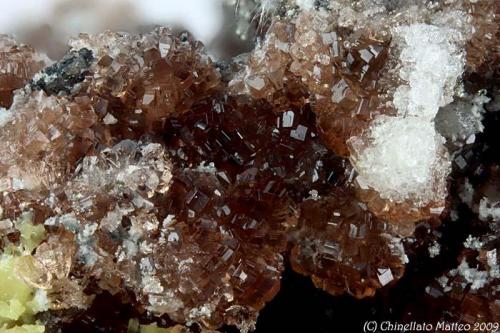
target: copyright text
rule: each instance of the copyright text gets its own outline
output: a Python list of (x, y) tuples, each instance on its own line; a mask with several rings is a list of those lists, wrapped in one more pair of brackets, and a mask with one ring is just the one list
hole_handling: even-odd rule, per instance
[(469, 324), (470, 323), (447, 322), (443, 321), (435, 323), (415, 322), (408, 322), (404, 323), (389, 321), (366, 321), (363, 325), (363, 333), (388, 332), (433, 332), (437, 331), (446, 332), (496, 332), (499, 328), (499, 322), (485, 322)]

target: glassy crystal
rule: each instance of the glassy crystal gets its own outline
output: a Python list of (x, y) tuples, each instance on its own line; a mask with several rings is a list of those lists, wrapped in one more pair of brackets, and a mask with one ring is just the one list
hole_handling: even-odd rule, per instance
[(346, 191), (338, 190), (323, 198), (305, 200), (301, 206), (301, 220), (294, 243), (291, 259), (292, 266), (296, 271), (311, 276), (315, 285), (334, 295), (348, 293), (358, 298), (373, 296), (377, 289), (397, 280), (403, 275), (405, 263), (405, 252), (400, 239), (392, 235), (387, 223), (378, 220), (369, 212), (364, 204), (356, 200), (353, 193)]
[(34, 49), (26, 45), (18, 43), (8, 36), (0, 34), (0, 107), (7, 108), (11, 105), (13, 97), (13, 92), (17, 89), (21, 88), (30, 81), (35, 74), (51, 62), (47, 57), (37, 53)]
[[(122, 331), (186, 331), (185, 326), (199, 325), (201, 331), (235, 324), (243, 333), (254, 329), (259, 311), (278, 293), (286, 263), (332, 295), (349, 294), (357, 298), (371, 297), (380, 289), (389, 290), (416, 263), (407, 267), (408, 259), (423, 248), (427, 260), (437, 260), (455, 251), (456, 268), (443, 267), (425, 294), (451, 306), (451, 315), (462, 314), (461, 321), (497, 320), (498, 258), (494, 247), (498, 230), (498, 168), (488, 140), (498, 90), (494, 86), (498, 56), (494, 51), (497, 40), (493, 1), (431, 3), (324, 1), (255, 1), (243, 1), (239, 14), (256, 5), (261, 37), (253, 51), (228, 62), (213, 62), (202, 45), (187, 34), (160, 27), (147, 34), (106, 32), (94, 35), (83, 34), (71, 40), (69, 53), (52, 64), (29, 47), (0, 36), (0, 106), (9, 109), (0, 109), (0, 250), (17, 255), (12, 273), (46, 303), (37, 317), (47, 329)], [(472, 231), (462, 245), (450, 249), (446, 231), (461, 209), (468, 209)], [(113, 312), (103, 319), (108, 304), (115, 312), (126, 311), (122, 317)], [(419, 275), (412, 270), (409, 280)]]

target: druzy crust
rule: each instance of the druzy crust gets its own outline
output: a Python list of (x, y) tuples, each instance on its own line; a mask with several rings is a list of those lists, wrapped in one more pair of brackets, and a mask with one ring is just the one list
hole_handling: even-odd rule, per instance
[[(406, 279), (420, 283), (422, 247), (426, 262), (451, 256), (446, 265), (425, 273), (425, 295), (444, 308), (428, 317), (438, 320), (447, 313), (460, 322), (498, 320), (498, 256), (496, 248), (500, 210), (498, 154), (491, 125), (498, 124), (498, 54), (490, 51), (498, 42), (498, 25), (492, 25), (494, 1), (487, 0), (413, 4), (364, 1), (246, 1), (235, 12), (240, 15), (254, 4), (261, 10), (260, 35), (253, 50), (228, 61), (214, 60), (191, 35), (160, 27), (143, 34), (111, 32), (82, 34), (70, 40), (68, 53), (56, 62), (5, 35), (0, 35), (0, 285), (5, 280), (23, 292), (10, 301), (0, 294), (0, 328), (56, 332), (82, 327), (131, 332), (206, 332), (233, 324), (242, 332), (254, 331), (260, 311), (280, 292), (284, 271), (296, 271), (332, 297), (347, 294), (359, 299), (392, 293)], [(127, 310), (129, 318), (102, 323), (101, 306)], [(464, 227), (454, 227), (464, 210), (467, 221)]]

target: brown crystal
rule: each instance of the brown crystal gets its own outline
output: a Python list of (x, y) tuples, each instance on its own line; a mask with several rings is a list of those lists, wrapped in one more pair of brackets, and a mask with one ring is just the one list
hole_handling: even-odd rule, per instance
[(211, 60), (205, 53), (203, 45), (199, 42), (191, 40), (188, 34), (174, 35), (172, 31), (166, 28), (159, 28), (148, 34), (138, 35), (108, 32), (95, 36), (81, 35), (70, 44), (79, 49), (83, 47), (92, 50), (95, 59), (79, 93), (91, 97), (92, 104), (96, 113), (103, 122), (103, 128), (99, 129), (102, 143), (115, 144), (121, 139), (138, 139), (145, 134), (154, 134), (160, 132), (167, 118), (172, 115), (185, 112), (221, 88), (220, 75)]
[(300, 273), (311, 276), (315, 285), (334, 295), (348, 293), (358, 298), (373, 296), (378, 288), (399, 279), (403, 275), (405, 263), (403, 247), (398, 238), (392, 235), (389, 226), (372, 215), (361, 202), (357, 201), (352, 193), (342, 190), (336, 190), (327, 197), (307, 200), (301, 204), (301, 213), (300, 224), (294, 242), (291, 258), (292, 267)]
[(69, 172), (73, 170), (74, 165), (90, 148), (95, 139), (94, 132), (90, 129), (96, 123), (96, 117), (90, 105), (90, 100), (85, 97), (79, 97), (72, 100), (62, 97), (47, 96), (42, 92), (35, 92), (30, 95), (20, 97), (18, 102), (10, 108), (11, 119), (8, 125), (3, 127), (0, 136), (0, 148), (3, 152), (0, 156), (0, 189), (4, 191), (17, 192), (28, 197), (35, 197), (46, 194), (48, 190), (56, 188), (67, 176)]
[[(355, 218), (361, 229), (364, 217), (371, 219), (371, 214), (352, 204), (338, 187), (352, 179), (353, 171), (347, 161), (328, 151), (316, 127), (316, 118), (310, 107), (310, 93), (307, 80), (287, 79), (267, 98), (223, 95), (221, 76), (197, 44), (172, 35), (169, 30), (161, 29), (142, 36), (108, 33), (93, 37), (83, 35), (72, 46), (92, 50), (93, 60), (89, 68), (81, 68), (86, 78), (55, 98), (44, 92), (28, 91), (22, 96), (24, 103), (15, 104), (11, 110), (16, 120), (5, 127), (5, 146), (9, 151), (0, 164), (6, 192), (7, 216), (13, 216), (29, 206), (48, 230), (49, 240), (40, 246), (40, 257), (33, 262), (39, 281), (55, 301), (56, 310), (88, 308), (91, 301), (90, 293), (105, 291), (129, 301), (132, 294), (134, 306), (157, 315), (165, 314), (180, 323), (197, 322), (212, 328), (231, 323), (245, 330), (253, 328), (259, 310), (278, 293), (289, 233), (294, 230), (302, 210), (293, 258), (295, 269), (314, 278), (314, 282), (335, 295), (349, 290), (358, 297), (372, 295), (381, 284), (374, 270), (351, 266), (345, 262), (324, 272), (310, 264), (311, 253), (300, 253), (307, 269), (298, 265), (299, 251), (313, 236), (317, 241), (334, 242), (344, 238), (335, 232), (322, 236), (308, 224), (316, 209), (307, 207), (313, 198), (300, 205), (304, 198), (325, 195), (334, 207)], [(345, 247), (362, 262), (370, 251), (381, 251), (376, 258), (382, 262), (380, 274), (393, 274), (396, 280), (402, 272), (401, 253), (391, 254), (391, 242), (378, 229), (368, 236), (372, 245), (361, 239), (358, 248)], [(52, 239), (59, 239), (62, 245), (70, 232), (77, 249), (66, 250), (71, 269), (70, 278), (51, 263), (59, 252), (49, 246)], [(260, 90), (261, 81), (256, 77), (245, 81), (253, 90)], [(27, 133), (37, 133), (38, 141), (25, 144)], [(32, 89), (48, 87), (43, 81), (35, 84)], [(337, 285), (339, 277), (349, 282)], [(24, 155), (32, 159), (25, 165)], [(380, 223), (373, 219), (374, 228)]]
[(33, 75), (47, 65), (48, 58), (42, 56), (29, 46), (17, 43), (16, 41), (5, 35), (0, 34), (0, 107), (8, 108), (11, 105), (14, 91), (26, 85), (33, 77)]
[[(293, 210), (289, 210), (287, 198), (280, 199), (271, 186), (266, 193), (257, 185), (230, 186), (214, 172), (186, 168), (175, 175), (173, 183), (169, 163), (163, 159), (166, 155), (158, 143), (141, 146), (131, 141), (124, 141), (109, 150), (104, 150), (98, 157), (86, 157), (79, 169), (79, 176), (65, 185), (65, 196), (70, 207), (45, 223), (49, 228), (63, 228), (74, 231), (78, 244), (76, 273), (95, 279), (101, 288), (113, 294), (122, 292), (122, 286), (134, 293), (141, 304), (155, 314), (167, 314), (178, 322), (195, 321), (211, 327), (218, 327), (226, 321), (241, 325), (250, 325), (258, 310), (279, 291), (279, 273), (283, 270), (281, 253), (286, 245), (285, 230), (295, 223)], [(250, 324), (237, 321), (242, 314), (250, 320)], [(154, 165), (156, 173), (151, 173), (149, 166)], [(250, 212), (246, 207), (254, 207)]]
[[(23, 256), (16, 273), (32, 286), (48, 291), (54, 315), (66, 319), (77, 314), (90, 315), (96, 306), (92, 299), (107, 295), (120, 303), (129, 303), (137, 313), (160, 317), (184, 324), (196, 323), (208, 329), (234, 324), (243, 331), (253, 330), (258, 313), (278, 292), (286, 257), (295, 271), (311, 277), (315, 285), (336, 296), (345, 293), (361, 298), (374, 295), (377, 290), (401, 278), (405, 269), (406, 258), (400, 237), (413, 236), (415, 221), (437, 217), (446, 207), (444, 200), (419, 206), (410, 200), (398, 203), (382, 198), (378, 192), (352, 183), (357, 175), (348, 161), (357, 157), (348, 140), (354, 136), (362, 138), (376, 116), (395, 114), (387, 92), (395, 87), (387, 67), (394, 67), (389, 52), (390, 36), (383, 31), (374, 33), (369, 24), (356, 31), (341, 25), (340, 18), (321, 11), (303, 11), (274, 22), (253, 52), (228, 64), (214, 64), (201, 44), (184, 33), (178, 35), (163, 27), (142, 35), (108, 32), (97, 35), (82, 35), (71, 41), (72, 50), (62, 60), (43, 70), (29, 86), (17, 93), (0, 136), (0, 170), (2, 246), (19, 242), (20, 234), (13, 221), (22, 213), (32, 213), (34, 224), (44, 224), (48, 235), (32, 254)], [(28, 47), (13, 46), (0, 38), (0, 66), (5, 60), (14, 70), (8, 78), (0, 73), (0, 102), (8, 107), (13, 90), (24, 86), (34, 73), (36, 54)], [(480, 38), (493, 29), (485, 17), (472, 15), (480, 30), (467, 47), (475, 54), (467, 55), (468, 71), (480, 71), (494, 63), (492, 53), (484, 50), (493, 44)], [(460, 299), (466, 322), (475, 317), (492, 318), (498, 304), (491, 302), (496, 281)], [(484, 238), (485, 247), (462, 253), (461, 257), (491, 275), (496, 274), (491, 259), (491, 233)], [(450, 271), (447, 276), (456, 296), (463, 292), (467, 277)], [(491, 10), (481, 2), (470, 6), (477, 11)]]
[(358, 186), (356, 188), (357, 198), (366, 204), (370, 212), (371, 212), (380, 219), (384, 220), (390, 223), (393, 231), (397, 234), (403, 237), (408, 237), (412, 235), (415, 229), (415, 221), (427, 220), (432, 218), (437, 219), (442, 213), (446, 214), (446, 203), (443, 201), (429, 203), (424, 206), (416, 208), (413, 202), (409, 200), (399, 203), (381, 198), (379, 193), (370, 189), (363, 189)]
[(484, 76), (497, 75), (500, 59), (500, 55), (496, 47), (498, 45), (500, 38), (499, 18), (500, 12), (500, 4), (496, 1), (483, 0), (467, 4), (467, 11), (471, 14), (474, 28), (473, 35), (468, 41), (466, 47), (466, 58), (467, 70), (473, 73), (484, 72)]
[(307, 89), (312, 107), (317, 116), (318, 127), (328, 146), (341, 156), (349, 156), (346, 142), (349, 138), (360, 133), (377, 114), (389, 114), (394, 111), (383, 109), (379, 104), (379, 91), (377, 85), (381, 70), (387, 59), (387, 43), (363, 34), (359, 37), (351, 36), (349, 32), (335, 29), (331, 18), (320, 14), (301, 13), (293, 23), (276, 23), (270, 28), (263, 43), (253, 52), (243, 73), (238, 74), (229, 84), (231, 92), (238, 93), (248, 93), (255, 98), (266, 98), (272, 101), (275, 92), (282, 88), (287, 81), (299, 80)]

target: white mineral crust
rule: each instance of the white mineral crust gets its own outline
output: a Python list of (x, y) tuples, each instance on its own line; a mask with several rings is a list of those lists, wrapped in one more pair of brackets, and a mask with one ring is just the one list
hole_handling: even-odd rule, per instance
[(397, 202), (412, 200), (416, 206), (423, 206), (430, 202), (442, 200), (447, 196), (446, 179), (449, 173), (451, 162), (444, 145), (445, 140), (435, 129), (434, 119), (440, 107), (451, 102), (456, 84), (462, 73), (464, 62), (463, 55), (459, 47), (462, 38), (459, 31), (448, 28), (422, 24), (416, 24), (394, 28), (395, 46), (400, 52), (400, 61), (399, 77), (404, 83), (395, 90), (393, 103), (397, 111), (396, 117), (380, 116), (374, 120), (369, 130), (360, 137), (350, 138), (352, 149), (352, 162), (359, 175), (357, 180), (361, 187), (377, 190), (382, 198)]

